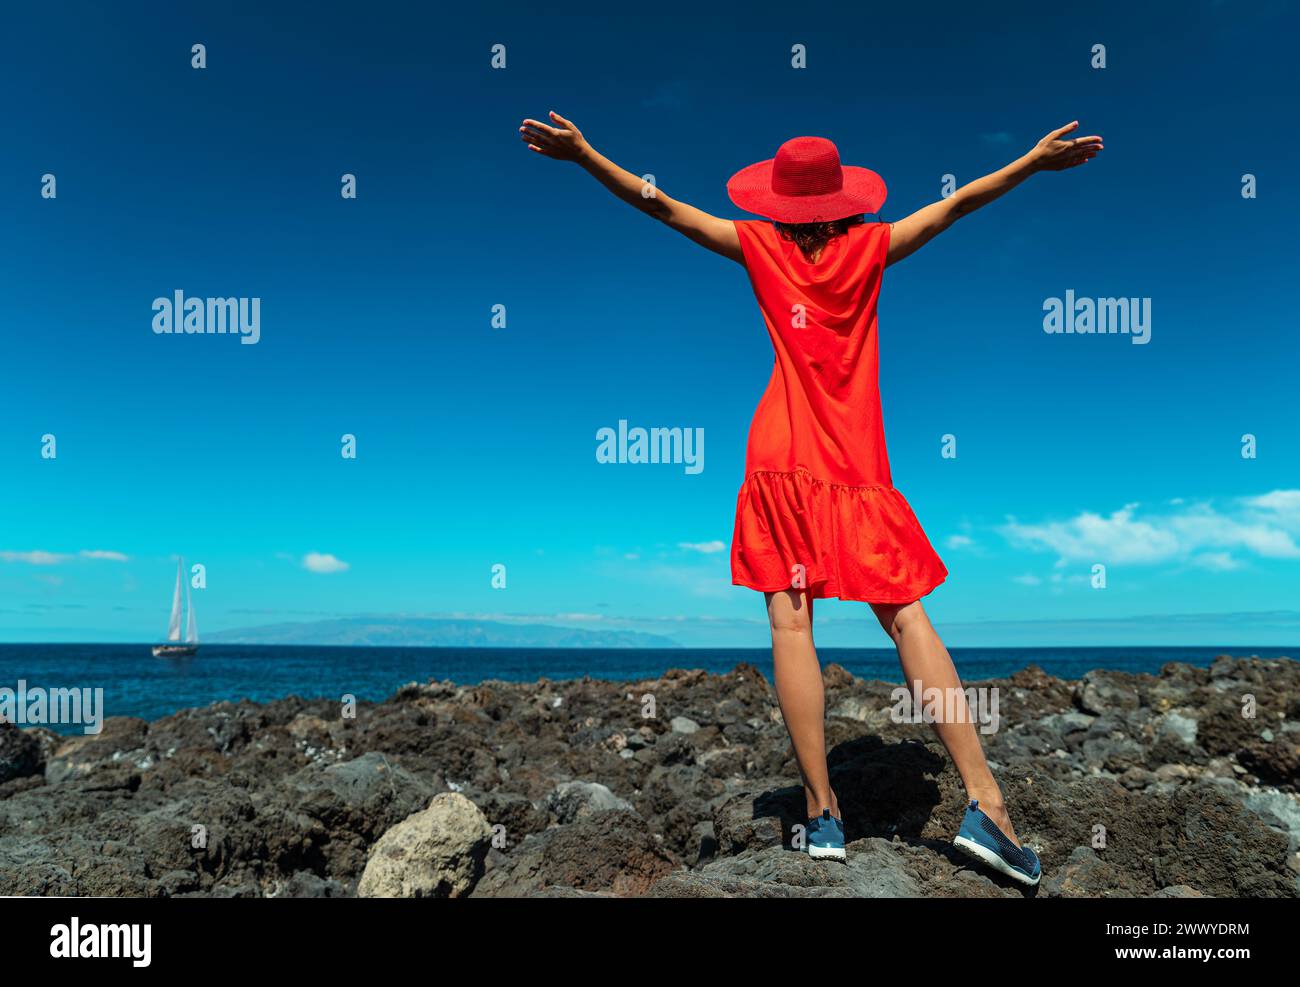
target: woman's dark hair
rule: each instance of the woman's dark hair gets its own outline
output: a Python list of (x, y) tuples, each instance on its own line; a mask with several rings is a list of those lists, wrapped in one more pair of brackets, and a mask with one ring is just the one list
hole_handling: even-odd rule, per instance
[(775, 222), (774, 226), (780, 236), (784, 239), (795, 243), (807, 259), (814, 261), (827, 243), (834, 238), (846, 234), (849, 228), (863, 223), (863, 215), (857, 215), (835, 220), (823, 222), (792, 224)]

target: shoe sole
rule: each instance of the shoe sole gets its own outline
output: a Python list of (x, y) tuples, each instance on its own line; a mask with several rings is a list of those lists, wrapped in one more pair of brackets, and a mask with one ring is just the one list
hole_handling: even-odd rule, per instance
[(958, 836), (953, 843), (954, 847), (968, 856), (985, 864), (1021, 884), (1032, 887), (1037, 885), (1041, 878), (1041, 872), (1038, 878), (1030, 878), (1013, 867), (994, 851), (962, 836)]
[(809, 845), (807, 849), (810, 858), (817, 859), (827, 859), (846, 860), (846, 852), (844, 848), (820, 847)]

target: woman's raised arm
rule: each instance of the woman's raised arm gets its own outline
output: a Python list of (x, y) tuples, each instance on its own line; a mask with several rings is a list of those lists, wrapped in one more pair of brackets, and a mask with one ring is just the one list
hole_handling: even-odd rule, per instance
[(551, 111), (549, 115), (555, 127), (532, 119), (525, 119), (520, 128), (521, 138), (531, 150), (553, 159), (576, 162), (617, 197), (710, 250), (743, 264), (743, 256), (734, 222), (711, 215), (667, 195), (657, 188), (615, 164), (594, 150), (572, 122)]
[(1102, 138), (1098, 136), (1064, 139), (1065, 135), (1078, 128), (1076, 121), (1048, 134), (1028, 153), (1003, 168), (959, 188), (949, 197), (927, 206), (891, 225), (891, 237), (886, 263), (891, 264), (911, 254), (962, 217), (1001, 196), (1036, 172), (1042, 170), (1063, 170), (1085, 163), (1103, 149)]

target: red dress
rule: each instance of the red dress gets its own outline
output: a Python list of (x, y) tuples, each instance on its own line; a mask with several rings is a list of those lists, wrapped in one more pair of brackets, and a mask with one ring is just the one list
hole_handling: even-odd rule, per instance
[(889, 224), (860, 224), (826, 244), (817, 263), (808, 263), (795, 243), (782, 239), (769, 221), (735, 222), (750, 280), (776, 353), (772, 376), (755, 414), (749, 434), (745, 481), (739, 492), (732, 548), (733, 583), (766, 592), (803, 587), (810, 596), (893, 604), (912, 602), (941, 584), (948, 573), (902, 495), (892, 485), (883, 430), (878, 380), (877, 304), (889, 241)]

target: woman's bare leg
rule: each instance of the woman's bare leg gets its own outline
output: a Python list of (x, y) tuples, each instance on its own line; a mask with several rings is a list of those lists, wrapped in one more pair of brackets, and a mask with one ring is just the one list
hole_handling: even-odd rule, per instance
[(766, 594), (772, 641), (776, 693), (784, 720), (792, 741), (804, 786), (807, 814), (811, 819), (827, 807), (838, 819), (840, 812), (836, 797), (830, 786), (826, 760), (824, 724), (825, 703), (823, 679), (812, 638), (812, 602), (801, 589)]
[(958, 722), (933, 722), (933, 728), (954, 762), (969, 797), (979, 801), (980, 807), (1014, 843), (1019, 844), (1006, 809), (1001, 791), (987, 764), (976, 727), (970, 715), (960, 680), (950, 655), (929, 621), (920, 601), (904, 605), (870, 604), (880, 623), (895, 642), (908, 688), (913, 689), (919, 680), (923, 690), (938, 689), (946, 696), (954, 695)]

